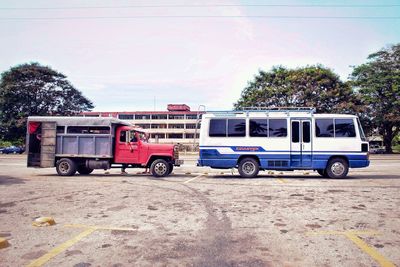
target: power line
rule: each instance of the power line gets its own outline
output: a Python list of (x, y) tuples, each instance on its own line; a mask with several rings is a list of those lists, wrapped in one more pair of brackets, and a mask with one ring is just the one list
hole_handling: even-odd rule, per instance
[(400, 16), (334, 16), (300, 16), (260, 15), (200, 15), (196, 16), (182, 15), (147, 15), (139, 16), (133, 15), (135, 16), (82, 16), (60, 17), (0, 17), (0, 20), (17, 20), (21, 21), (26, 20), (94, 20), (101, 19), (99, 20), (114, 19), (151, 19), (164, 18), (166, 19), (171, 18), (184, 19), (199, 18), (203, 19), (226, 18), (243, 18), (266, 19), (294, 19), (311, 20), (315, 19), (326, 20), (333, 20), (338, 19), (349, 20), (353, 19), (366, 20), (395, 20), (400, 19)]
[(81, 9), (116, 9), (139, 8), (192, 8), (215, 7), (273, 7), (306, 8), (379, 8), (400, 7), (400, 4), (372, 4), (368, 5), (354, 4), (342, 5), (344, 4), (193, 4), (191, 5), (134, 5), (112, 6), (81, 6), (47, 7), (0, 7), (0, 10), (58, 10)]

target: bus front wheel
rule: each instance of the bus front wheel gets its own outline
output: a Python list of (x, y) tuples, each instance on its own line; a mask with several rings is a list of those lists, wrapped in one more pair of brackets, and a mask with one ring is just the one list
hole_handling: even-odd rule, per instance
[(253, 158), (245, 158), (241, 160), (238, 166), (238, 170), (242, 178), (251, 178), (256, 177), (259, 171), (259, 163)]

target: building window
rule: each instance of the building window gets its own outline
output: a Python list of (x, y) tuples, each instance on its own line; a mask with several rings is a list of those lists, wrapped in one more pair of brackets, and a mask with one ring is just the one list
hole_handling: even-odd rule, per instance
[(167, 125), (165, 124), (151, 124), (151, 128), (154, 129), (163, 129), (167, 128)]
[(269, 119), (269, 137), (286, 137), (287, 135), (287, 120), (285, 119)]
[(150, 124), (137, 124), (135, 125), (143, 129), (149, 129), (150, 128)]
[(173, 139), (181, 139), (183, 138), (183, 134), (174, 133), (170, 133), (169, 135), (168, 133), (168, 138)]
[(335, 137), (354, 137), (356, 136), (354, 123), (353, 120), (354, 119), (335, 119)]
[(154, 114), (150, 116), (152, 117), (151, 118), (155, 120), (166, 120), (167, 118), (167, 114)]
[(95, 114), (88, 114), (84, 115), (84, 117), (98, 117), (101, 115)]
[(196, 128), (196, 124), (186, 124), (186, 129), (195, 129)]
[(136, 114), (135, 117), (136, 120), (148, 120), (150, 119), (150, 115), (148, 114)]
[(156, 134), (151, 134), (151, 138), (156, 139), (156, 138), (161, 139), (165, 139), (165, 134), (163, 133), (154, 133)]
[(250, 136), (253, 137), (268, 137), (268, 120), (266, 119), (251, 119), (250, 122)]
[(124, 120), (132, 120), (134, 119), (134, 115), (132, 114), (119, 114), (118, 117), (119, 119)]
[[(186, 133), (185, 136), (185, 138), (189, 139), (193, 139), (194, 138), (194, 134), (190, 133)], [(199, 138), (199, 134), (196, 134), (196, 138)]]
[(226, 137), (226, 119), (212, 119), (210, 120), (209, 135), (211, 137)]
[(315, 120), (316, 130), (316, 137), (334, 137), (334, 123), (333, 119), (317, 119)]
[(246, 121), (243, 119), (228, 119), (228, 137), (243, 137), (247, 134), (245, 134), (246, 126)]
[[(187, 114), (186, 117), (186, 119), (195, 120), (197, 119), (197, 114)], [(200, 116), (199, 117), (200, 119)]]
[(179, 120), (183, 119), (182, 120), (184, 119), (184, 115), (182, 114), (169, 114), (168, 117), (170, 119)]
[(169, 124), (169, 127), (167, 128), (172, 129), (183, 129), (184, 128), (184, 124)]
[(110, 134), (110, 128), (108, 127), (95, 127), (77, 126), (69, 126), (67, 129), (67, 133), (78, 134)]

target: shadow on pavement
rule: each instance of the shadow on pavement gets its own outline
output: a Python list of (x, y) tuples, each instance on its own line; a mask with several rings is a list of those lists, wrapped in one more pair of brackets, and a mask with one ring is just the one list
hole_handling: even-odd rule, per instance
[(25, 183), (23, 179), (13, 177), (9, 176), (6, 176), (0, 175), (0, 185), (6, 185), (19, 184), (23, 184)]
[(209, 175), (208, 177), (216, 179), (225, 179), (230, 180), (228, 179), (246, 180), (269, 179), (275, 179), (279, 178), (288, 180), (292, 179), (305, 180), (361, 180), (366, 179), (370, 180), (381, 179), (400, 179), (400, 175), (396, 175), (374, 174), (375, 175), (367, 174), (358, 174), (356, 175), (350, 175), (345, 178), (338, 179), (332, 178), (328, 178), (317, 175), (311, 176), (313, 175), (286, 175), (288, 176), (282, 175), (260, 175), (254, 178), (243, 178), (238, 175)]

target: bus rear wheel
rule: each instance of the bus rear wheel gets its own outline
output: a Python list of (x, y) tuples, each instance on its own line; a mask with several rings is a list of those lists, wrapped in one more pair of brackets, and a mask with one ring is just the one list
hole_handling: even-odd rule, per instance
[(241, 160), (238, 166), (238, 170), (242, 178), (252, 178), (257, 176), (259, 171), (259, 163), (253, 158), (245, 158)]
[(347, 176), (349, 168), (348, 163), (345, 159), (341, 158), (332, 158), (328, 163), (327, 167), (325, 171), (328, 177), (331, 178), (335, 178), (337, 179), (344, 178)]

